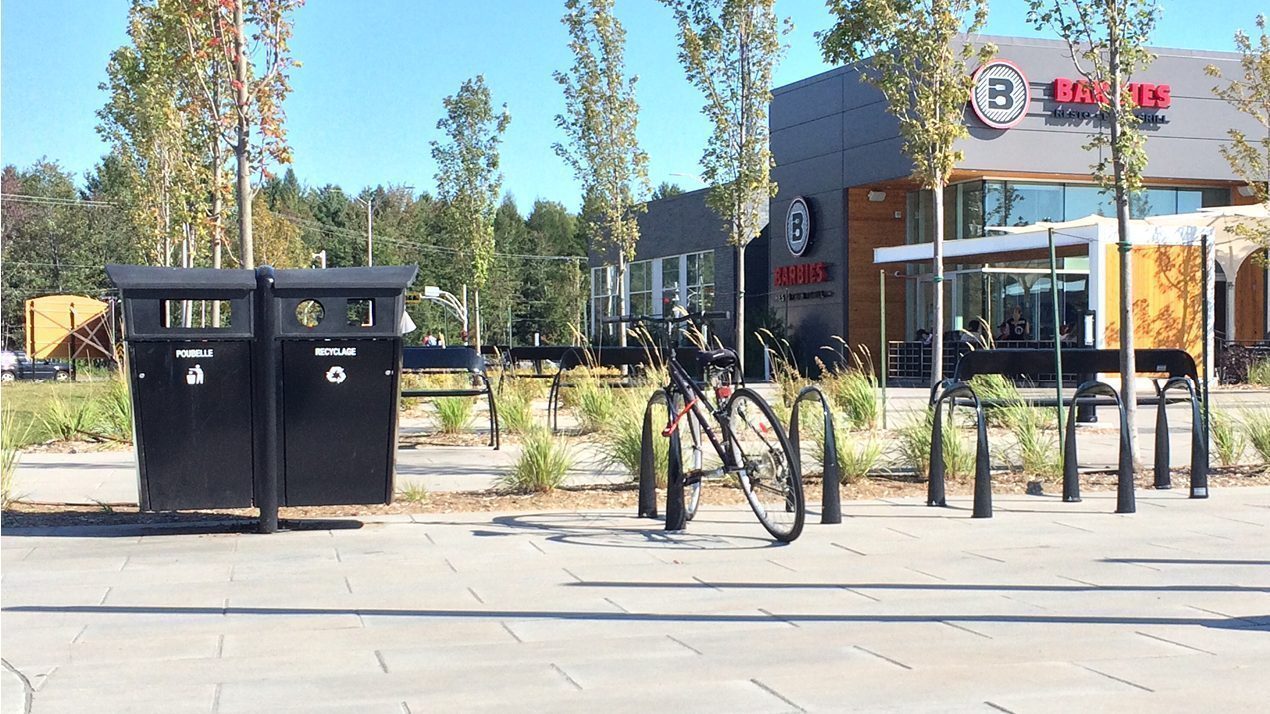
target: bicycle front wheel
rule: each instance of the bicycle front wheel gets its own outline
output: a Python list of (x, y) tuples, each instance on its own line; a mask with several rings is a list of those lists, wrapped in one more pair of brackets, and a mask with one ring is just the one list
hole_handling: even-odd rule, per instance
[(747, 388), (737, 388), (724, 411), (728, 422), (728, 441), (734, 452), (734, 466), (738, 467), (738, 479), (749, 503), (764, 528), (777, 540), (789, 543), (799, 536), (803, 528), (805, 511), (801, 478), (784, 430), (767, 403), (755, 392)]
[[(684, 502), (686, 517), (689, 521), (693, 519), (699, 506), (702, 487), (702, 478), (705, 467), (705, 462), (700, 428), (695, 415), (688, 412), (680, 418), (676, 427), (679, 435), (680, 461), (685, 482), (684, 489)], [(684, 409), (683, 399), (676, 396), (674, 412), (678, 413)]]

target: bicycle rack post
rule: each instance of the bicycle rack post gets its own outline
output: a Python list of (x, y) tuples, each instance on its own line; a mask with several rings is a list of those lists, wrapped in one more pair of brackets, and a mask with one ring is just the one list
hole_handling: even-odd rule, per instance
[(1154, 467), (1154, 480), (1153, 487), (1158, 490), (1172, 489), (1170, 467), (1170, 447), (1168, 433), (1168, 425), (1166, 392), (1169, 388), (1168, 383), (1162, 388), (1157, 380), (1152, 380), (1158, 399), (1154, 449), (1155, 462)]
[[(1203, 420), (1198, 391), (1189, 377), (1179, 376), (1167, 380), (1162, 388), (1157, 388), (1161, 399), (1160, 414), (1164, 409), (1163, 402), (1167, 392), (1173, 389), (1184, 389), (1192, 408), (1192, 434), (1190, 476), (1190, 498), (1208, 498), (1208, 474), (1209, 462), (1208, 439)], [(1161, 422), (1157, 418), (1157, 446), (1156, 450), (1157, 466), (1156, 488), (1159, 488), (1159, 471)], [(1167, 460), (1168, 449), (1167, 441), (1163, 451)]]
[(1119, 394), (1110, 386), (1100, 382), (1090, 381), (1079, 386), (1073, 396), (1067, 421), (1063, 455), (1064, 473), (1063, 501), (1068, 502), (1080, 501), (1077, 453), (1075, 435), (1075, 411), (1082, 397), (1099, 395), (1108, 396), (1114, 399), (1119, 417), (1120, 430), (1116, 513), (1134, 513), (1136, 509), (1132, 459), (1128, 445), (1128, 427), (1126, 414)]
[(800, 391), (793, 404), (790, 420), (790, 439), (798, 473), (802, 474), (799, 420), (799, 409), (801, 402), (814, 396), (819, 402), (822, 408), (824, 424), (823, 473), (823, 484), (821, 518), (821, 524), (838, 524), (842, 522), (840, 493), (841, 469), (837, 456), (836, 433), (831, 409), (821, 389), (815, 385), (809, 385)]
[(989, 447), (988, 448), (986, 422), (981, 402), (970, 385), (965, 382), (959, 381), (950, 383), (933, 401), (933, 415), (928, 486), (928, 506), (946, 506), (945, 489), (945, 471), (942, 437), (943, 432), (942, 405), (946, 400), (949, 404), (951, 414), (958, 398), (969, 398), (975, 410), (977, 433), (973, 513), (971, 518), (992, 518), (992, 502)]
[(659, 516), (657, 505), (655, 452), (653, 444), (653, 438), (659, 438), (660, 434), (654, 432), (653, 418), (656, 405), (667, 402), (664, 391), (659, 390), (650, 397), (645, 410), (641, 439), (641, 454), (639, 478), (638, 518), (655, 518)]

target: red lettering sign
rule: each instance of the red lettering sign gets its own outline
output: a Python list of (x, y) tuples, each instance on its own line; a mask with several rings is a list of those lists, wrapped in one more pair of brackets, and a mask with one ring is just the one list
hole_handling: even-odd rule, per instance
[[(1054, 101), (1060, 103), (1087, 104), (1099, 104), (1105, 102), (1110, 87), (1105, 83), (1093, 84), (1085, 80), (1074, 80), (1066, 78), (1058, 78), (1053, 81), (1051, 95)], [(1138, 107), (1149, 109), (1165, 109), (1171, 106), (1171, 85), (1159, 85), (1148, 83), (1130, 83), (1125, 89)]]
[(773, 282), (775, 287), (814, 284), (829, 281), (827, 264), (823, 262), (817, 262), (777, 267), (773, 272)]

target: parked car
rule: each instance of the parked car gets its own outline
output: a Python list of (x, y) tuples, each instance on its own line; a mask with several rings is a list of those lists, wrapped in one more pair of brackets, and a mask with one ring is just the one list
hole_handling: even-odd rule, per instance
[(46, 380), (65, 381), (70, 379), (71, 373), (71, 367), (67, 363), (48, 360), (31, 360), (24, 351), (2, 351), (0, 355), (0, 381), (11, 382), (19, 379), (26, 380)]

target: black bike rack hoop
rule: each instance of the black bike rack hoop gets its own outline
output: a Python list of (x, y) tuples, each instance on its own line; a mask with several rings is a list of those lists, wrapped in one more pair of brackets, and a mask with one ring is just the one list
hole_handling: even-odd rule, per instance
[[(657, 408), (662, 405), (666, 406), (667, 424), (675, 417), (674, 403), (665, 390), (657, 390), (649, 399), (645, 408), (641, 439), (641, 456), (638, 480), (639, 487), (638, 518), (658, 518), (656, 487), (656, 471), (654, 439), (664, 438), (656, 428), (654, 420)], [(673, 430), (669, 436), (669, 450), (667, 474), (667, 494), (665, 531), (680, 531), (686, 529), (687, 517), (684, 496), (684, 480), (681, 459), (679, 430)]]
[(1181, 389), (1186, 392), (1186, 398), (1192, 408), (1192, 431), (1190, 485), (1190, 498), (1207, 498), (1209, 457), (1207, 436), (1205, 432), (1197, 388), (1189, 376), (1170, 377), (1161, 387), (1158, 381), (1154, 381), (1158, 399), (1155, 439), (1155, 458), (1154, 489), (1171, 489), (1170, 456), (1170, 447), (1168, 438), (1167, 393), (1172, 390)]
[(802, 474), (799, 420), (800, 406), (802, 402), (813, 398), (819, 402), (822, 408), (824, 426), (823, 467), (823, 485), (821, 519), (821, 524), (838, 524), (842, 522), (840, 489), (841, 477), (841, 468), (838, 461), (835, 424), (829, 403), (822, 390), (816, 385), (808, 385), (799, 392), (792, 405), (790, 418), (789, 437), (798, 473)]
[(943, 454), (942, 431), (942, 406), (947, 401), (951, 418), (952, 409), (962, 400), (961, 405), (973, 406), (975, 412), (977, 436), (974, 496), (972, 518), (992, 518), (992, 501), (989, 452), (985, 417), (982, 405), (969, 382), (944, 380), (939, 386), (943, 391), (933, 391), (932, 406), (933, 411), (928, 486), (928, 506), (946, 506), (945, 483), (946, 468)]
[(1129, 435), (1126, 413), (1120, 396), (1112, 386), (1097, 381), (1088, 381), (1077, 387), (1069, 406), (1062, 458), (1063, 464), (1063, 500), (1068, 503), (1081, 501), (1080, 493), (1077, 452), (1075, 434), (1075, 415), (1078, 405), (1087, 398), (1099, 395), (1112, 397), (1118, 412), (1120, 429), (1118, 465), (1117, 500), (1116, 513), (1134, 513), (1136, 509), (1132, 457), (1128, 445)]

